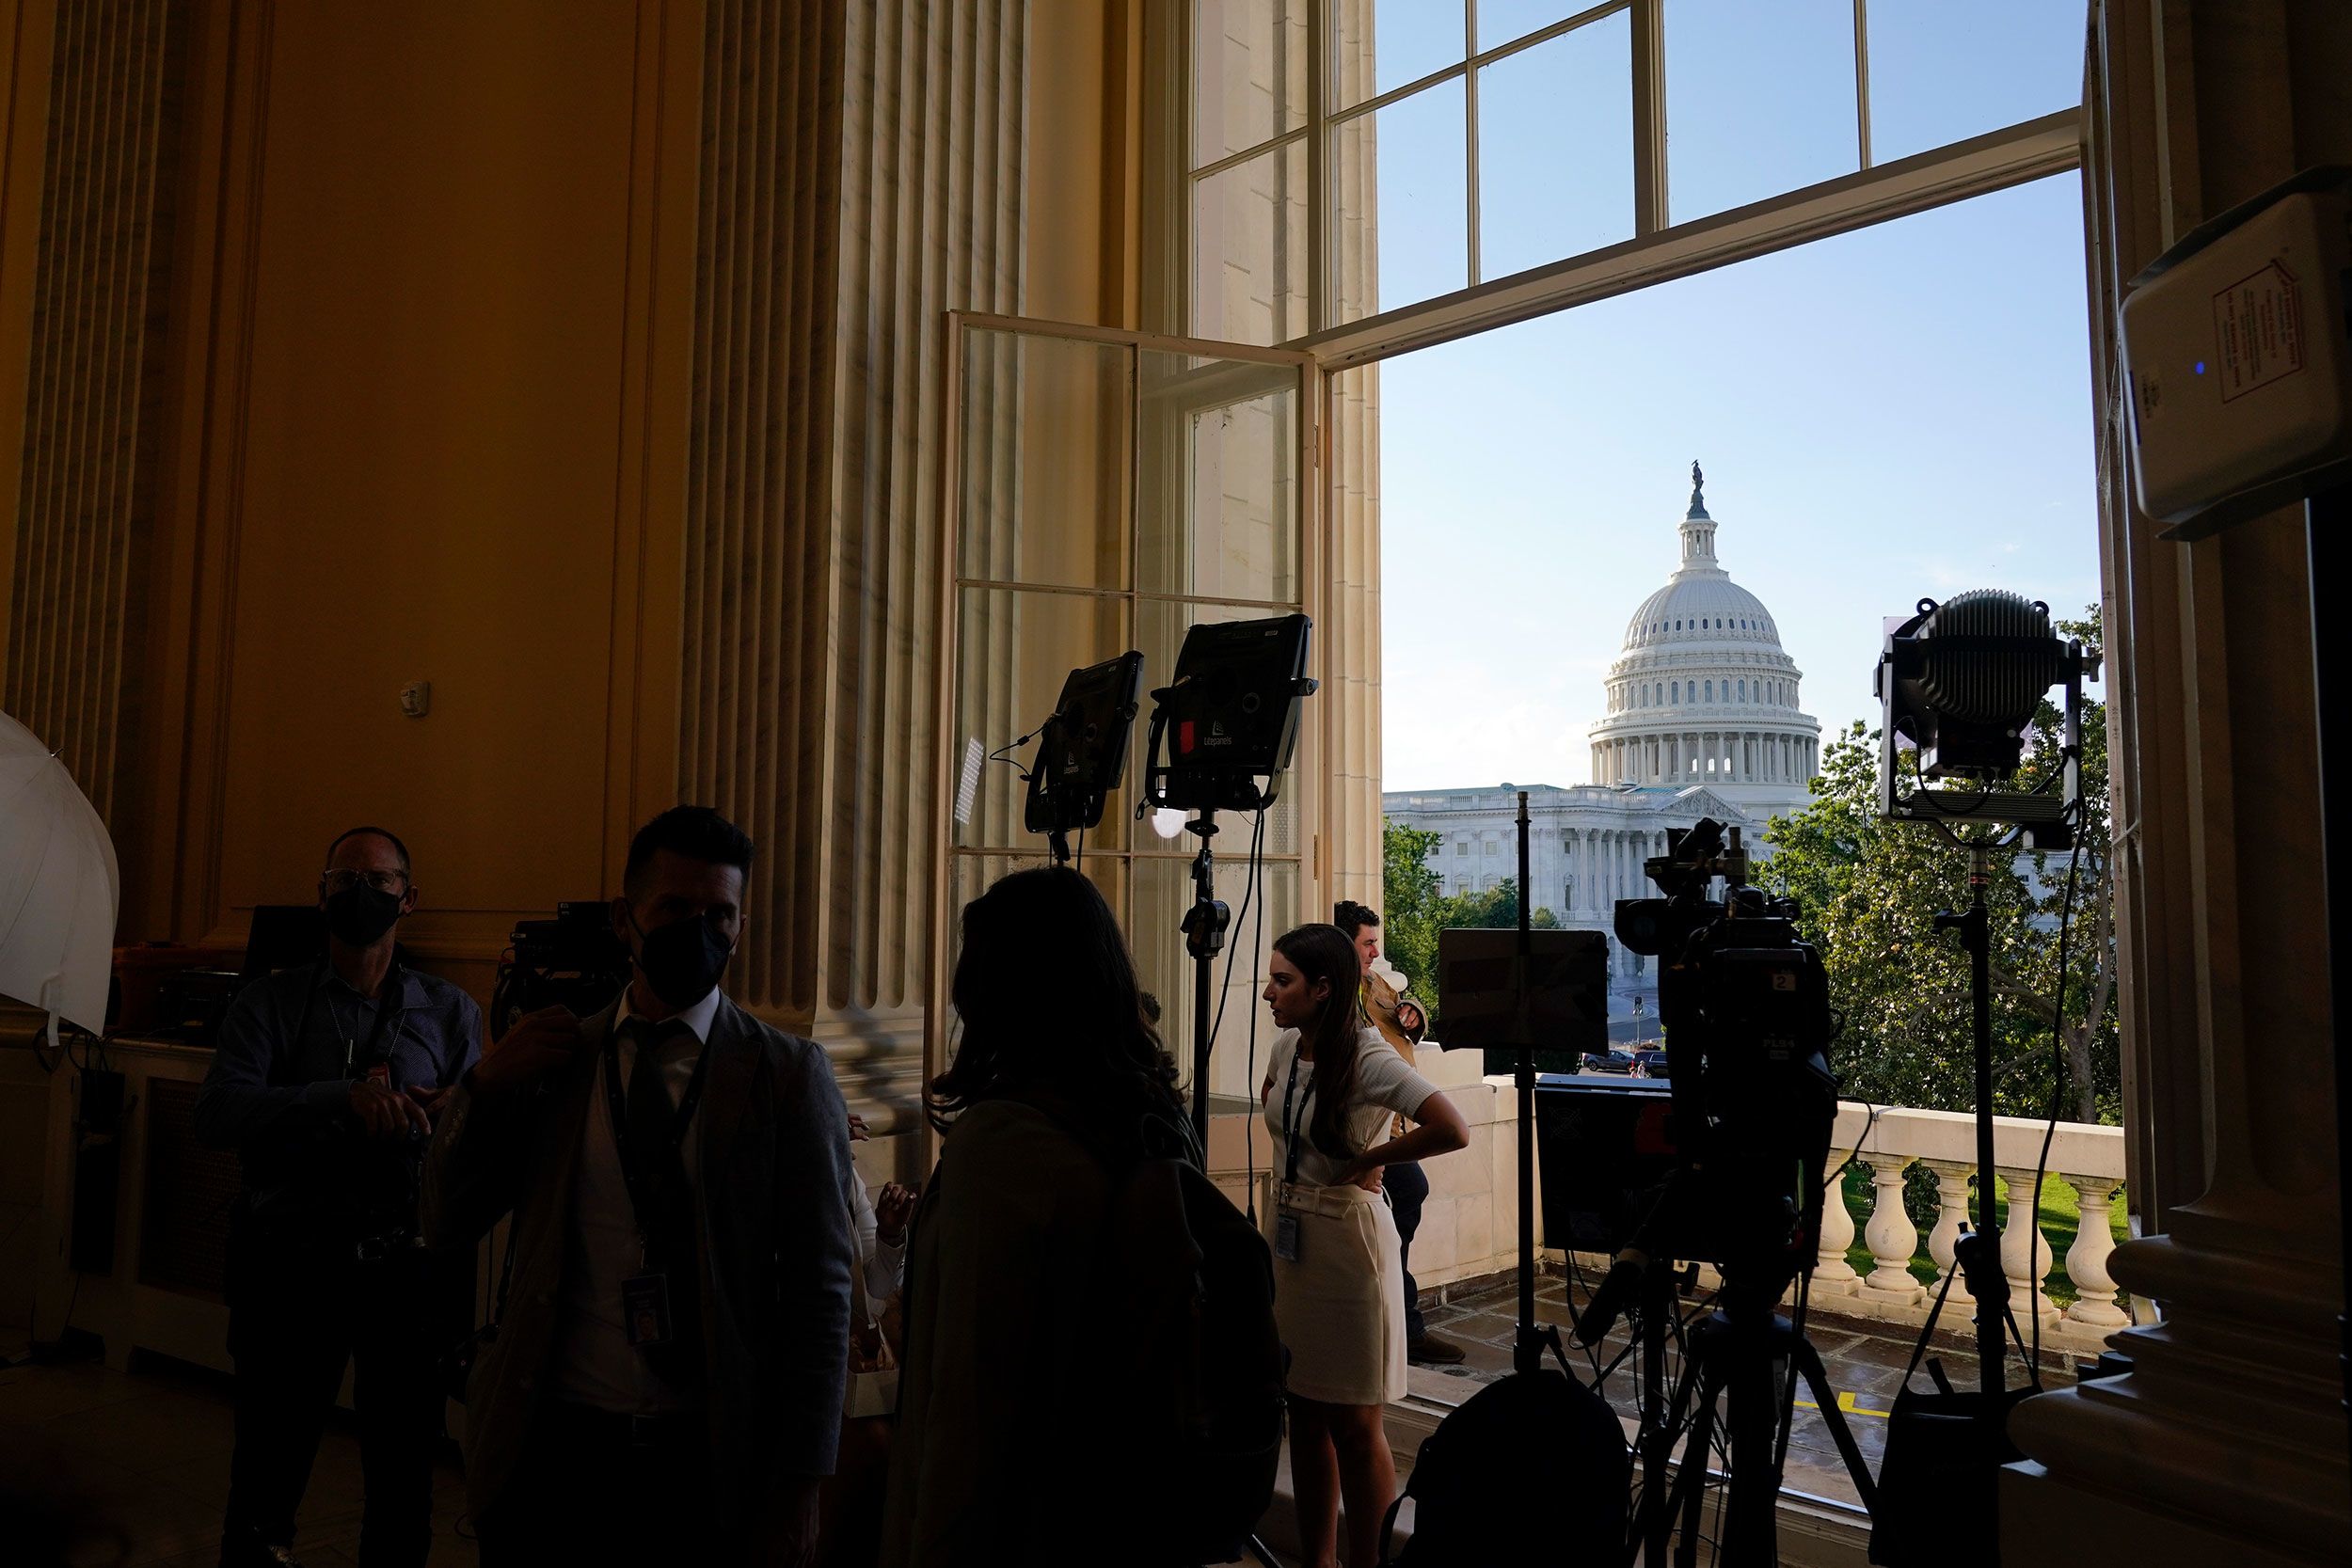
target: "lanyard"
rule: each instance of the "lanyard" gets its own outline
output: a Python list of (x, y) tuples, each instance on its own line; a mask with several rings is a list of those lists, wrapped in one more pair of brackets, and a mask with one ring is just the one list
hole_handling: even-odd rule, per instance
[[(1297, 1086), (1299, 1057), (1295, 1053), (1291, 1063), (1285, 1092), (1283, 1115), (1283, 1132), (1286, 1165), (1284, 1182), (1286, 1186), (1296, 1186), (1300, 1151), (1296, 1129), (1293, 1115), (1293, 1098)], [(1300, 1101), (1298, 1109), (1303, 1114), (1307, 1101)], [(1313, 1091), (1311, 1078), (1308, 1100), (1311, 1100)]]
[[(358, 1055), (357, 1038), (343, 1036), (331, 995), (327, 999), (328, 1021), (346, 1047), (342, 1069), (346, 1079), (358, 1076), (380, 1062), (389, 1062), (389, 1041), (396, 1042), (405, 1020), (405, 977), (397, 962), (389, 968), (380, 989), (374, 1024), (370, 1033), (365, 1058)], [(322, 960), (317, 964), (318, 973), (304, 991), (303, 1005), (292, 1037), (296, 1051), (307, 1033), (308, 1021), (320, 992), (332, 974), (328, 961)], [(403, 999), (399, 1006), (391, 1006), (395, 993)]]
[[(646, 1221), (657, 1174), (652, 1164), (658, 1150), (630, 1150), (627, 1128), (626, 1101), (619, 1071), (617, 1029), (608, 1032), (603, 1052), (603, 1073), (612, 1128), (624, 1177), (642, 1236), (650, 1232)], [(670, 1152), (680, 1151), (702, 1093), (710, 1053), (707, 1038), (698, 1052), (690, 1080), (677, 1106), (668, 1140)], [(639, 1051), (653, 1051), (656, 1042), (649, 1039), (639, 1044)], [(657, 1063), (656, 1074), (663, 1070)]]

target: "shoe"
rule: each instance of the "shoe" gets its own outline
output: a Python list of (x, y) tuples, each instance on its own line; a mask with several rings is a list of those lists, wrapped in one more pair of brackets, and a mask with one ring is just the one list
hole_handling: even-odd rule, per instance
[(221, 1558), (222, 1568), (302, 1568), (289, 1547), (262, 1541), (256, 1535), (247, 1535), (243, 1540), (225, 1541)]
[(1407, 1342), (1408, 1360), (1439, 1366), (1456, 1365), (1465, 1360), (1466, 1353), (1462, 1346), (1434, 1334), (1425, 1333)]

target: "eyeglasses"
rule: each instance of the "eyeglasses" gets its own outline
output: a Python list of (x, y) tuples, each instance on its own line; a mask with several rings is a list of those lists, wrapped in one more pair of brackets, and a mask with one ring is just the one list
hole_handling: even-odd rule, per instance
[(363, 883), (381, 893), (397, 894), (404, 890), (406, 879), (405, 873), (394, 871), (362, 871), (347, 869), (338, 869), (326, 872), (323, 879), (326, 887), (330, 894), (347, 891)]

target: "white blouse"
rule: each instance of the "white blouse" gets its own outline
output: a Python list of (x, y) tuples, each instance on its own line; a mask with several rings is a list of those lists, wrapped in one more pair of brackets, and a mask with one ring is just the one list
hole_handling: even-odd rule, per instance
[[(1288, 1167), (1288, 1145), (1284, 1132), (1286, 1090), (1289, 1125), (1300, 1142), (1298, 1180), (1307, 1185), (1334, 1185), (1341, 1180), (1342, 1162), (1333, 1160), (1313, 1145), (1309, 1132), (1313, 1117), (1312, 1062), (1297, 1058), (1299, 1030), (1286, 1028), (1273, 1041), (1263, 1112), (1274, 1148), (1273, 1170), (1279, 1181)], [(1344, 1122), (1351, 1143), (1359, 1152), (1384, 1141), (1384, 1132), (1394, 1114), (1413, 1120), (1436, 1088), (1375, 1030), (1366, 1026), (1360, 1033), (1355, 1097)], [(1295, 1086), (1293, 1090), (1292, 1065), (1296, 1064)]]

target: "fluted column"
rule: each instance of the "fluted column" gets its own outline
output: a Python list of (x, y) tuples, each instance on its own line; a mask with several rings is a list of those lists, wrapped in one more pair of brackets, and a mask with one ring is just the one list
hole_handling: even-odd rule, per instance
[[(931, 880), (937, 861), (932, 694), (946, 650), (932, 646), (941, 590), (937, 533), (946, 309), (1020, 310), (1028, 23), (1019, 0), (895, 0), (874, 7), (825, 0), (781, 10), (744, 0), (711, 0), (707, 12), (700, 252), (697, 264), (677, 794), (724, 809), (761, 842), (760, 868), (747, 896), (748, 931), (729, 980), (734, 995), (828, 1045), (853, 1105), (910, 1123), (922, 1070)], [(967, 483), (1011, 474), (1009, 417), (1001, 448), (967, 438)]]
[(134, 755), (151, 546), (155, 439), (142, 440), (141, 415), (161, 372), (169, 249), (169, 178), (178, 140), (179, 84), (170, 77), (183, 9), (166, 0), (58, 0), (50, 64), (49, 117), (30, 337), (6, 659), (0, 670), (0, 705), (55, 752), (119, 838), (137, 807), (142, 780)]

